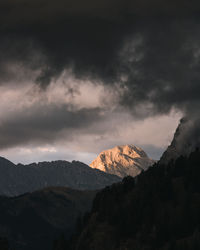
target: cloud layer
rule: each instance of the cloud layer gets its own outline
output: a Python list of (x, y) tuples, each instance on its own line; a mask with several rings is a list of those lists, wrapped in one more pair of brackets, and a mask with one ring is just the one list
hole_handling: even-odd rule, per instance
[[(87, 0), (83, 2), (79, 0), (74, 1), (20, 0), (1, 0), (0, 5), (0, 87), (1, 91), (0, 110), (0, 149), (31, 144), (51, 144), (62, 139), (72, 141), (82, 135), (86, 140), (90, 138), (101, 137), (105, 139), (120, 127), (119, 121), (124, 119), (131, 124), (129, 117), (131, 113), (133, 122), (144, 121), (155, 117), (168, 115), (175, 110), (195, 121), (199, 120), (200, 94), (200, 78), (199, 71), (200, 53), (199, 36), (200, 22), (199, 14), (200, 4), (195, 0), (191, 1), (167, 0), (161, 2), (157, 0), (143, 1), (139, 0), (95, 1)], [(199, 122), (194, 122), (197, 132)]]
[[(189, 5), (187, 1), (165, 1), (161, 4), (158, 0), (144, 1), (86, 1), (83, 5), (82, 1), (31, 1), (27, 2), (23, 0), (7, 1), (2, 0), (0, 6), (1, 13), (0, 40), (1, 57), (0, 62), (0, 72), (1, 84), (11, 81), (16, 74), (10, 70), (10, 64), (25, 65), (27, 69), (38, 72), (35, 82), (44, 87), (51, 83), (52, 79), (60, 76), (65, 69), (72, 69), (75, 76), (82, 79), (100, 80), (105, 84), (114, 84), (118, 82), (126, 90), (119, 102), (126, 106), (132, 106), (139, 103), (145, 103), (148, 107), (152, 106), (152, 112), (168, 112), (172, 106), (184, 108), (189, 102), (198, 100), (199, 84), (199, 32), (200, 25), (198, 16), (200, 5), (195, 1), (191, 1)], [(23, 72), (17, 73), (23, 78)]]

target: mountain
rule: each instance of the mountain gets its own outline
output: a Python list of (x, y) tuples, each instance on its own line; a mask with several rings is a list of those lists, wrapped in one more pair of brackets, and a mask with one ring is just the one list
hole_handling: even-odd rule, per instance
[(76, 235), (71, 239), (70, 243), (63, 248), (59, 248), (59, 250), (65, 249), (72, 250), (155, 250), (195, 250), (200, 249), (200, 181), (200, 151), (197, 150), (188, 156), (181, 156), (175, 161), (167, 165), (155, 165), (135, 178), (130, 177), (125, 177), (121, 183), (114, 184), (98, 192), (94, 200), (92, 209), (90, 213), (86, 218), (80, 229), (77, 229)]
[(134, 177), (141, 173), (142, 170), (147, 170), (149, 166), (154, 165), (155, 161), (149, 158), (145, 152), (140, 148), (133, 145), (124, 145), (122, 146), (117, 146), (111, 149), (106, 150), (100, 153), (98, 157), (90, 164), (90, 168), (91, 167), (95, 169), (98, 169), (107, 173), (116, 175), (120, 177), (124, 177), (129, 175)]
[(52, 186), (60, 186), (69, 187), (75, 189), (84, 190), (88, 189), (91, 190), (100, 189), (106, 186), (121, 180), (118, 176), (111, 175), (103, 172), (99, 170), (90, 168), (89, 166), (83, 163), (76, 161), (71, 162), (63, 161), (43, 162), (37, 163), (39, 164), (33, 163), (28, 165), (24, 165), (20, 164), (16, 165), (6, 159), (1, 157), (0, 160), (0, 195), (11, 196), (15, 196), (47, 187)]
[(16, 197), (0, 197), (0, 233), (2, 241), (0, 239), (0, 250), (5, 244), (5, 250), (7, 244), (4, 239), (7, 239), (11, 248), (17, 250), (47, 250), (52, 249), (53, 242), (62, 232), (67, 239), (72, 233), (78, 217), (85, 212), (90, 210), (94, 196), (97, 191), (79, 191), (61, 187), (57, 187), (55, 188), (48, 188)]
[(171, 143), (167, 149), (163, 154), (160, 160), (160, 164), (166, 164), (170, 162), (171, 160), (175, 160), (180, 156), (182, 155), (187, 156), (192, 152), (198, 147), (200, 147), (200, 136), (199, 123), (198, 121), (194, 121), (187, 118), (182, 118), (180, 121), (179, 125), (176, 130), (173, 139)]

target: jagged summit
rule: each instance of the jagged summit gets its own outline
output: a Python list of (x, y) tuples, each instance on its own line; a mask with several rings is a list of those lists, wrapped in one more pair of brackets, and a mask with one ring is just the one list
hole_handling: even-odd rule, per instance
[(131, 144), (129, 145), (125, 145), (117, 146), (111, 149), (106, 150), (100, 153), (98, 157), (90, 164), (90, 167), (99, 169), (99, 170), (122, 177), (124, 177), (128, 175), (133, 176), (140, 174), (142, 170), (147, 170), (149, 166), (153, 164), (155, 161), (149, 158), (145, 152), (140, 148)]

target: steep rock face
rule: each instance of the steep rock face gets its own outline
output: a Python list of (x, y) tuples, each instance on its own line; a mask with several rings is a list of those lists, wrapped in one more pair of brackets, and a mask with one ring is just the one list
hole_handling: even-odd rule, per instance
[(90, 167), (97, 169), (98, 169), (107, 173), (116, 175), (120, 177), (124, 177), (129, 175), (134, 177), (141, 173), (142, 170), (147, 170), (149, 166), (156, 162), (155, 161), (149, 158), (145, 152), (140, 148), (133, 145), (125, 145), (121, 146), (117, 146), (111, 149), (102, 152), (90, 165)]
[(167, 149), (163, 154), (159, 162), (161, 164), (167, 164), (172, 160), (176, 160), (179, 156), (184, 155), (182, 156), (187, 156), (192, 152), (198, 147), (200, 146), (200, 133), (198, 121), (191, 120), (186, 118), (182, 118), (180, 121), (179, 125), (176, 130), (173, 139), (171, 143)]
[(53, 186), (58, 186), (69, 187), (74, 189), (83, 190), (91, 190), (100, 189), (106, 186), (121, 180), (118, 176), (107, 174), (99, 170), (90, 168), (89, 166), (83, 163), (76, 161), (71, 162), (63, 161), (44, 162), (36, 163), (25, 165), (20, 164), (16, 165), (7, 160), (3, 158), (0, 158), (0, 195), (9, 196), (15, 196), (41, 189), (46, 187)]

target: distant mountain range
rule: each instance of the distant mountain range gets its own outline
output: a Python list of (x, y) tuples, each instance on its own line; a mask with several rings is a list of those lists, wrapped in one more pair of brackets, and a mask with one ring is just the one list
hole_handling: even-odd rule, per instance
[(83, 163), (76, 161), (71, 162), (65, 161), (41, 162), (37, 164), (35, 163), (28, 165), (24, 165), (20, 164), (16, 165), (4, 158), (0, 157), (0, 195), (9, 196), (15, 196), (52, 186), (58, 186), (69, 187), (74, 189), (83, 190), (93, 190), (100, 189), (113, 183), (118, 182), (121, 180), (118, 176), (108, 174), (96, 169), (92, 169), (87, 165)]
[[(117, 147), (112, 150), (104, 151), (105, 158), (101, 163), (107, 164), (105, 169), (101, 169), (97, 164), (99, 159), (95, 160), (97, 169), (92, 168), (85, 164), (77, 161), (70, 162), (66, 161), (59, 161), (34, 163), (27, 165), (20, 164), (16, 165), (5, 158), (0, 157), (0, 235), (2, 239), (6, 238), (12, 249), (19, 250), (51, 250), (54, 244), (54, 240), (59, 239), (62, 233), (66, 239), (70, 237), (74, 230), (78, 218), (86, 212), (90, 210), (97, 189), (101, 189), (114, 183), (120, 182), (122, 177), (128, 175), (138, 175), (142, 170), (146, 170), (153, 162), (146, 154), (143, 150), (132, 145), (128, 145)], [(113, 162), (113, 168), (110, 167)], [(109, 171), (109, 166), (112, 171)]]
[(104, 188), (104, 187), (120, 181), (124, 177), (128, 175), (133, 176), (140, 174), (142, 170), (147, 170), (155, 161), (149, 158), (145, 152), (140, 148), (133, 145), (126, 145), (120, 146), (102, 152), (92, 163), (90, 167), (87, 165), (78, 161), (74, 161), (70, 162), (66, 161), (58, 161), (34, 163), (27, 165), (20, 164), (16, 165), (5, 158), (0, 157), (0, 195), (9, 196), (15, 196), (52, 186), (61, 186), (81, 190), (94, 190)]
[(94, 169), (98, 169), (107, 173), (116, 175), (123, 178), (124, 177), (129, 175), (134, 177), (141, 173), (141, 171), (145, 171), (152, 165), (156, 162), (148, 157), (146, 153), (140, 148), (133, 145), (124, 145), (120, 146), (117, 146), (111, 149), (106, 150), (100, 153), (98, 157), (89, 165)]

